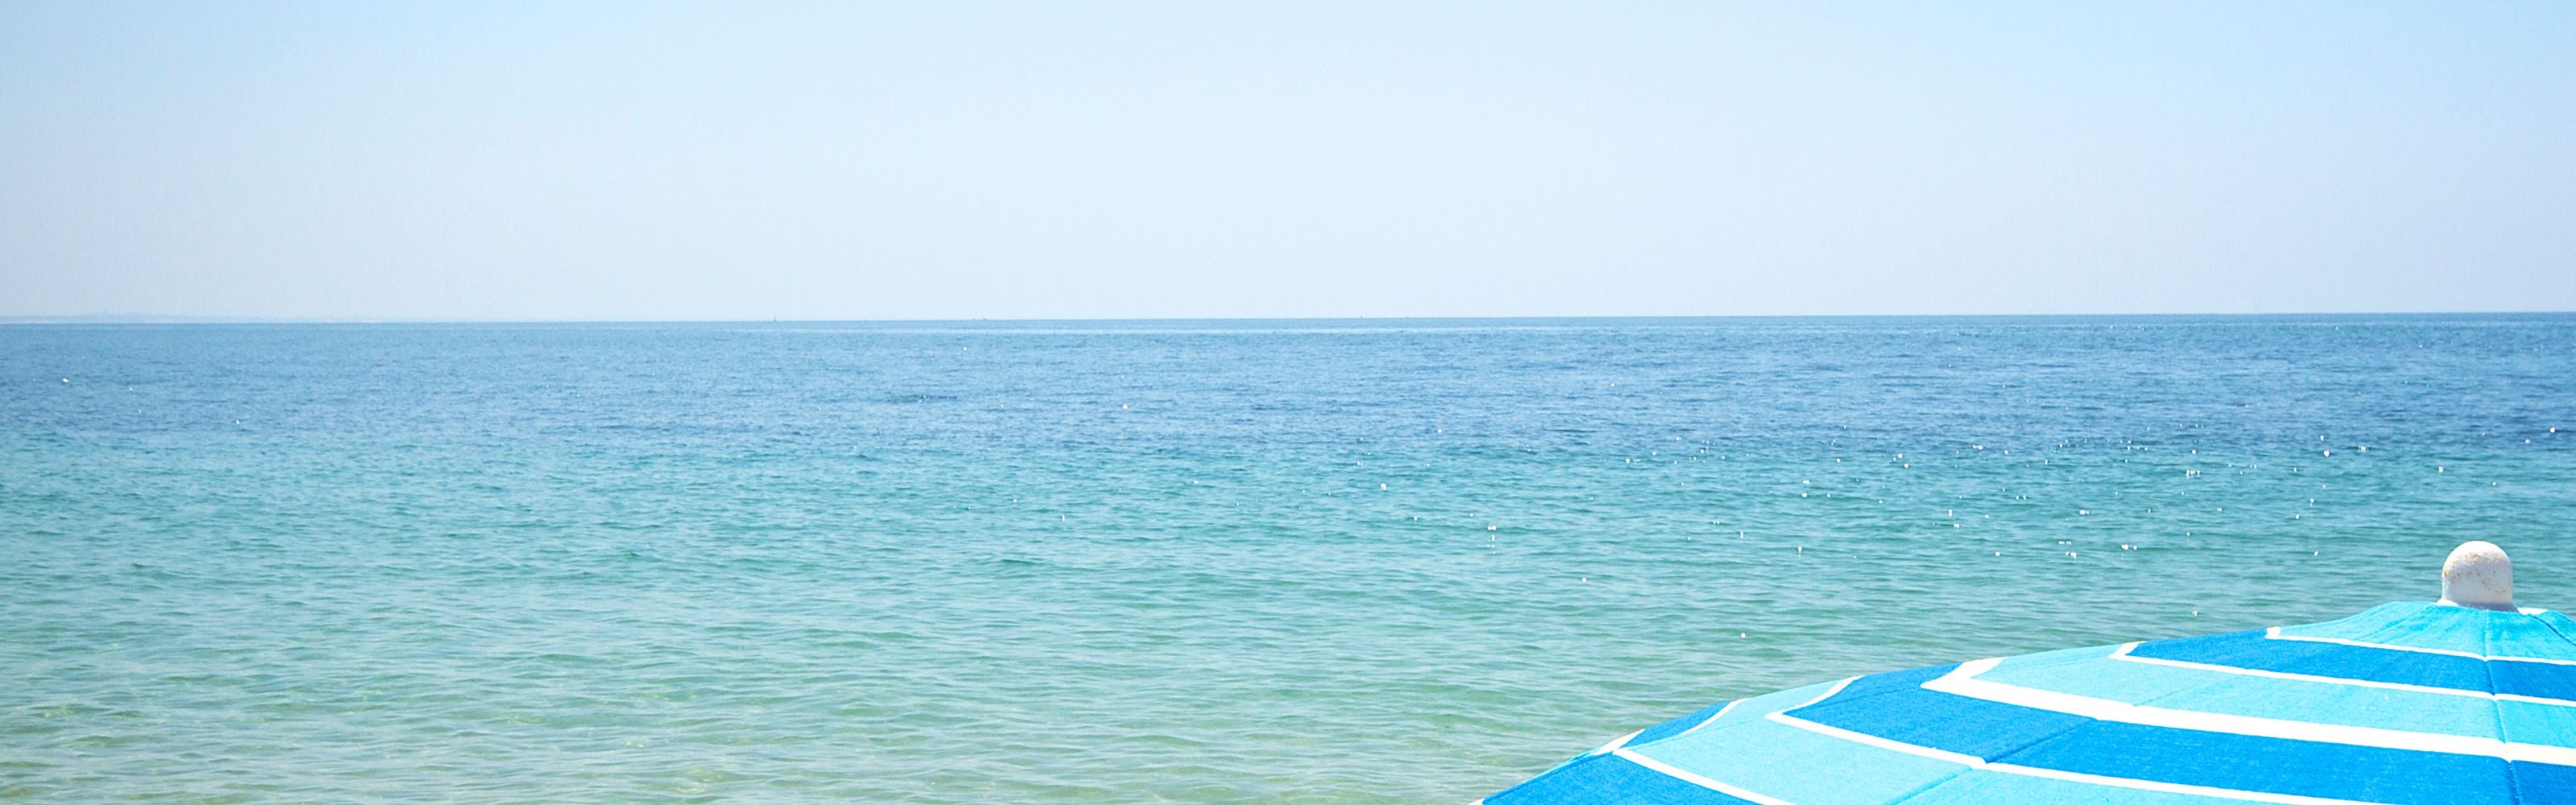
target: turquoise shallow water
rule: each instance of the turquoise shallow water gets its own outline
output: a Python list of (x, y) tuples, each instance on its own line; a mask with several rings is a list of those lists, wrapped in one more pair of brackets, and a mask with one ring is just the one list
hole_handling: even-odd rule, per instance
[(2576, 606), (2576, 316), (1708, 320), (774, 325), (0, 327), (0, 788), (59, 801), (155, 795), (210, 799), (1465, 802), (1612, 737), (1720, 699), (1874, 670), (2044, 649), (2326, 619), (2434, 591), (2440, 556), (2461, 539), (2492, 538), (2516, 554), (2524, 604)]

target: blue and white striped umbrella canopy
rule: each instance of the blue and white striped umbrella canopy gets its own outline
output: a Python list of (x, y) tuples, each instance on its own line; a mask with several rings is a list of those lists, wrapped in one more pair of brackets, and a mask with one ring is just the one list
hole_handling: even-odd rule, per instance
[(1589, 803), (1858, 805), (1864, 803), (2576, 803), (2576, 621), (2554, 611), (2510, 608), (2509, 566), (2500, 610), (2450, 603), (2456, 552), (2442, 603), (2392, 602), (2344, 619), (2308, 625), (2059, 651), (1864, 676), (1723, 703), (1624, 737), (1483, 801), (1487, 805)]

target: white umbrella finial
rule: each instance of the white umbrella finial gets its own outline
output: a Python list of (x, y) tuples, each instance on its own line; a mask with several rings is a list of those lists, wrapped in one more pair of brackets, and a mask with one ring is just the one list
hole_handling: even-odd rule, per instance
[(2442, 604), (2496, 610), (2514, 610), (2511, 561), (2500, 547), (2486, 541), (2471, 541), (2461, 545), (2449, 554), (2442, 569)]

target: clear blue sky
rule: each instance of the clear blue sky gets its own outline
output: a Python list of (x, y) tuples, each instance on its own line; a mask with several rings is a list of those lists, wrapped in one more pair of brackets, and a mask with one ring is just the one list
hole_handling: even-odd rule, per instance
[(1499, 4), (1495, 3), (611, 4), (0, 2), (0, 316), (100, 313), (303, 318), (710, 319), (2576, 310), (2576, 3)]

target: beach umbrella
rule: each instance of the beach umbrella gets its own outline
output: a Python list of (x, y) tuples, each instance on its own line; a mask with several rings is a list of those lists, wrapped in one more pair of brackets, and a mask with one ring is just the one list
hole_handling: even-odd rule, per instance
[(1483, 801), (1484, 805), (1599, 803), (1818, 805), (1973, 803), (2576, 803), (2576, 621), (2554, 611), (2514, 608), (2509, 560), (2495, 545), (2471, 541), (2445, 561), (2441, 601), (2392, 603), (2329, 622), (2041, 653), (1863, 676), (1722, 703), (1620, 738)]

